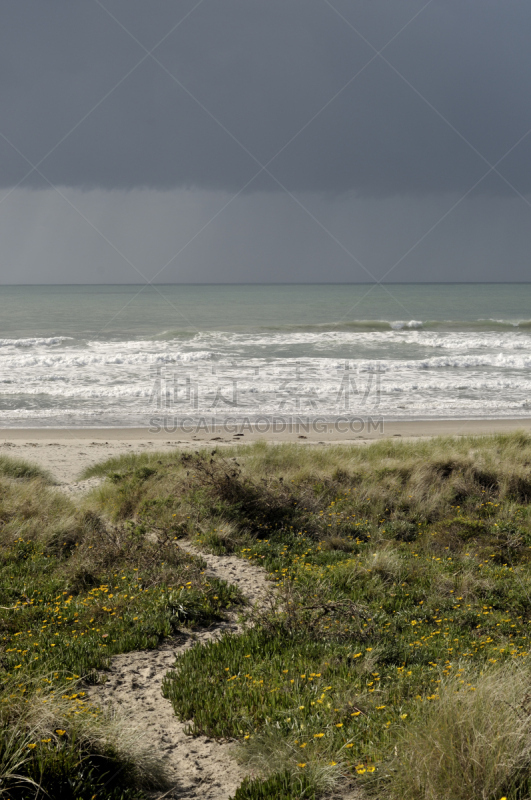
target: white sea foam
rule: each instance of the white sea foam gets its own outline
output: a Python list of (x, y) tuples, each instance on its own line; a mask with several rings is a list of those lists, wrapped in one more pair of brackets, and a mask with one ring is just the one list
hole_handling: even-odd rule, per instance
[(423, 327), (423, 321), (411, 320), (409, 322), (399, 321), (391, 322), (390, 325), (393, 330), (414, 329), (419, 329)]
[(44, 338), (37, 337), (16, 339), (0, 339), (0, 347), (47, 347), (59, 345), (66, 341), (73, 341), (72, 337), (56, 336)]
[(170, 352), (166, 353), (161, 352), (157, 353), (129, 353), (125, 352), (111, 353), (99, 353), (81, 352), (77, 354), (63, 353), (45, 354), (41, 355), (33, 354), (17, 357), (7, 357), (1, 360), (1, 366), (5, 369), (44, 368), (59, 367), (64, 369), (85, 367), (104, 366), (135, 366), (179, 363), (187, 363), (204, 360), (210, 360), (214, 355), (208, 352), (174, 353)]
[(149, 424), (150, 417), (161, 412), (199, 416), (205, 414), (254, 416), (296, 413), (331, 416), (344, 413), (401, 416), (527, 415), (531, 393), (531, 331), (518, 328), (499, 331), (427, 331), (419, 321), (411, 320), (376, 330), (305, 330), (237, 332), (205, 331), (179, 338), (114, 340), (74, 340), (63, 336), (0, 340), (0, 419), (3, 424), (92, 424)]

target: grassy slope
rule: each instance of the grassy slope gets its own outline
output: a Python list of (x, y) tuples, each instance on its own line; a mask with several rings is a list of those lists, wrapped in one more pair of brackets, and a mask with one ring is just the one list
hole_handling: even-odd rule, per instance
[[(531, 614), (531, 514), (531, 441), (523, 435), (479, 439), (439, 440), (409, 444), (386, 441), (367, 448), (249, 447), (210, 456), (133, 456), (115, 460), (88, 473), (110, 476), (104, 487), (93, 494), (91, 504), (121, 525), (124, 520), (174, 536), (190, 535), (215, 552), (235, 552), (265, 567), (279, 584), (278, 606), (254, 615), (255, 627), (240, 638), (230, 637), (183, 655), (164, 686), (179, 716), (194, 720), (193, 732), (241, 739), (243, 760), (266, 771), (302, 780), (321, 791), (344, 779), (388, 797), (463, 800), (527, 797), (529, 765), (528, 624)], [(246, 789), (245, 797), (260, 797), (258, 786)]]
[[(159, 530), (146, 537), (146, 529), (133, 523), (108, 524), (95, 511), (79, 508), (51, 487), (47, 475), (20, 462), (2, 458), (0, 462), (0, 706), (0, 794), (14, 798), (34, 797), (35, 789), (30, 780), (42, 785), (52, 798), (83, 800), (87, 798), (137, 797), (135, 786), (161, 783), (161, 776), (152, 754), (144, 752), (121, 721), (87, 704), (82, 680), (97, 680), (96, 671), (105, 668), (112, 654), (157, 646), (159, 640), (185, 625), (198, 625), (219, 618), (224, 608), (240, 601), (239, 592), (220, 581), (206, 580), (202, 563), (178, 549), (175, 538)], [(130, 775), (132, 788), (128, 789), (123, 775)], [(24, 781), (8, 776), (23, 775)]]

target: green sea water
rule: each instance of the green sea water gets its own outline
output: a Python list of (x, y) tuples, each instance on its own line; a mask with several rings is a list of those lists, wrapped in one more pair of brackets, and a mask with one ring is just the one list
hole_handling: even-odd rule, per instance
[(352, 285), (233, 285), (88, 286), (0, 286), (0, 337), (20, 337), (65, 335), (78, 336), (153, 336), (169, 331), (248, 330), (297, 327), (311, 329), (315, 324), (332, 328), (367, 321), (397, 322), (404, 321), (439, 322), (470, 323), (492, 321), (518, 322), (531, 319), (531, 284), (407, 284), (379, 286), (356, 284)]

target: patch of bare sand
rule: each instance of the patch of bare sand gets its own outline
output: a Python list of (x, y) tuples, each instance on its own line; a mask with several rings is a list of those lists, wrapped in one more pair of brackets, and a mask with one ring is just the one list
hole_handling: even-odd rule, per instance
[(126, 440), (83, 440), (76, 438), (69, 438), (66, 434), (55, 441), (38, 438), (33, 441), (22, 441), (17, 439), (0, 441), (0, 453), (34, 463), (47, 470), (52, 474), (60, 488), (68, 494), (78, 494), (92, 487), (89, 482), (78, 480), (78, 476), (87, 468), (105, 460), (133, 452), (171, 451), (183, 446), (169, 442), (156, 442), (152, 441), (130, 442)]
[[(161, 689), (163, 678), (174, 665), (177, 657), (191, 647), (198, 646), (227, 632), (237, 633), (240, 629), (235, 612), (227, 614), (227, 620), (206, 630), (166, 642), (156, 651), (134, 652), (113, 657), (106, 683), (91, 690), (91, 698), (100, 705), (112, 705), (123, 708), (143, 732), (144, 741), (161, 756), (173, 788), (165, 797), (192, 800), (226, 800), (235, 793), (245, 774), (233, 757), (235, 743), (217, 741), (203, 736), (191, 737), (185, 733), (187, 725), (176, 718), (171, 703), (163, 697)], [(264, 570), (233, 556), (214, 556), (200, 552), (188, 543), (180, 543), (182, 548), (206, 561), (208, 574), (239, 586), (251, 604), (261, 603), (270, 589)]]
[(88, 479), (76, 481), (69, 483), (61, 483), (54, 487), (72, 499), (86, 493), (102, 483), (103, 479), (99, 477), (94, 477)]

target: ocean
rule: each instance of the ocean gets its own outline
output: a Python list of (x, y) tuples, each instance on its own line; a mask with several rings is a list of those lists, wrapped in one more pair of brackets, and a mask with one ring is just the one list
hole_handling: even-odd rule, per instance
[(343, 285), (0, 286), (0, 427), (150, 426), (153, 419), (263, 420), (289, 417), (337, 419), (342, 417), (385, 419), (515, 418), (531, 416), (531, 284), (428, 284), (375, 286)]

